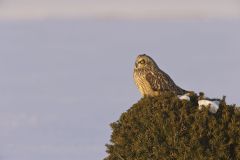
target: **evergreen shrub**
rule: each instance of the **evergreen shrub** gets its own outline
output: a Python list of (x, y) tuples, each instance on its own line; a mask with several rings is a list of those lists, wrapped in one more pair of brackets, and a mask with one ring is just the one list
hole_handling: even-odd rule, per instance
[(171, 93), (165, 93), (157, 97), (146, 97), (141, 99), (138, 103), (134, 104), (131, 108), (121, 115), (119, 120), (111, 124), (113, 132), (112, 133), (110, 143), (106, 145), (108, 155), (104, 160), (190, 160), (236, 160), (240, 159), (240, 110), (234, 105), (227, 105), (223, 99), (221, 102), (218, 111), (214, 114), (210, 112), (207, 107), (206, 107), (201, 110), (198, 109), (198, 98), (194, 93), (190, 97), (191, 101), (181, 100), (175, 95)]

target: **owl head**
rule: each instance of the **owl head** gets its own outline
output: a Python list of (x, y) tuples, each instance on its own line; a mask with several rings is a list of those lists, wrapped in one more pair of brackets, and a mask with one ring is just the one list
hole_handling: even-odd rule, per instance
[(148, 68), (157, 67), (157, 65), (153, 59), (149, 56), (145, 54), (140, 54), (142, 55), (138, 55), (135, 62), (135, 69)]

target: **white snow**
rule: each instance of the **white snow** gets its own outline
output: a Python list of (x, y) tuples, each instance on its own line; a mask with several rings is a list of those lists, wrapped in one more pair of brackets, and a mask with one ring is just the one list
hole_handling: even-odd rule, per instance
[[(240, 80), (239, 69), (240, 47), (238, 43), (240, 39), (239, 31), (240, 21), (196, 22), (189, 21), (180, 22), (142, 21), (125, 21), (71, 20), (67, 21), (45, 20), (41, 21), (8, 22), (0, 24), (0, 71), (1, 75), (0, 84), (1, 91), (0, 112), (0, 160), (86, 160), (103, 159), (106, 155), (106, 149), (105, 144), (109, 142), (112, 131), (109, 124), (116, 121), (123, 112), (130, 108), (132, 104), (139, 100), (140, 94), (132, 80), (132, 67), (137, 54), (147, 49), (149, 54), (162, 66), (167, 66), (174, 80), (186, 80), (180, 85), (195, 90), (208, 88), (210, 95), (218, 95), (220, 85), (225, 90), (224, 94), (228, 95), (228, 102), (240, 104), (239, 94), (239, 87), (236, 87)], [(195, 50), (199, 43), (207, 49), (196, 59), (201, 51)], [(214, 78), (208, 78), (208, 85), (202, 82), (205, 77), (212, 77), (212, 72), (209, 68), (215, 69)], [(233, 77), (226, 87), (226, 81), (222, 76), (221, 70), (225, 71), (225, 77)], [(234, 52), (225, 52), (228, 48), (234, 48)], [(184, 64), (186, 57), (192, 60)], [(185, 50), (187, 47), (187, 52), (180, 52), (179, 48)], [(213, 61), (218, 68), (211, 67)], [(178, 41), (184, 35), (184, 40)], [(178, 70), (176, 66), (182, 66)], [(225, 41), (226, 36), (229, 40)], [(231, 66), (234, 62), (235, 67)]]
[(178, 98), (181, 100), (185, 100), (190, 101), (189, 93), (182, 95), (178, 95)]
[[(209, 111), (212, 113), (216, 113), (219, 107), (220, 101), (216, 101), (204, 100), (199, 100), (198, 103), (199, 107), (198, 107), (200, 111), (202, 108), (203, 107), (209, 107)], [(187, 93), (183, 95), (178, 95), (178, 97), (181, 101), (182, 100), (190, 101), (189, 93)]]
[(199, 110), (201, 110), (203, 106), (204, 107), (208, 107), (209, 105), (209, 111), (212, 113), (216, 113), (219, 107), (220, 102), (218, 101), (203, 100), (199, 100), (198, 102), (199, 106)]

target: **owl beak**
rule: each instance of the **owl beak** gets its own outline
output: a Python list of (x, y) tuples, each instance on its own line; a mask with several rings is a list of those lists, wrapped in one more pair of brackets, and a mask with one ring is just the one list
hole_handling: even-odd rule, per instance
[(138, 67), (138, 63), (136, 61), (135, 63), (135, 68), (137, 68)]

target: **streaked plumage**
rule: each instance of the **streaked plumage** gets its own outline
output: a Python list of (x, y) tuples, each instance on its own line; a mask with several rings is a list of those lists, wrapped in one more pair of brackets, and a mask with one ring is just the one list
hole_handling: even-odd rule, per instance
[(187, 91), (184, 90), (177, 86), (174, 82), (170, 77), (170, 76), (160, 69), (155, 62), (151, 57), (145, 54), (138, 56), (135, 63), (134, 74), (134, 79), (137, 86), (143, 97), (144, 96), (158, 96), (161, 92), (168, 91), (172, 92), (179, 95), (186, 93)]

